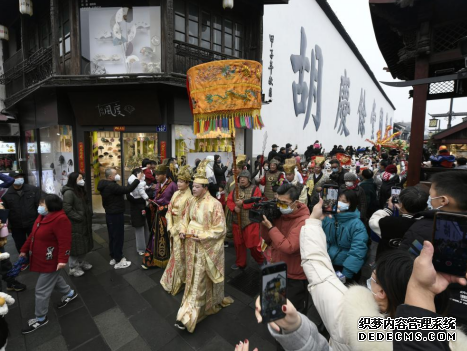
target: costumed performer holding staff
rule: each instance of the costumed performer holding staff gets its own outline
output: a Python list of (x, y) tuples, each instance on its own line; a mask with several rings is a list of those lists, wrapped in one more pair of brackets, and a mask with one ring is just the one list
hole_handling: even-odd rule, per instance
[(154, 191), (154, 199), (150, 201), (151, 216), (152, 220), (151, 235), (143, 259), (142, 268), (145, 269), (156, 267), (165, 268), (169, 260), (170, 254), (170, 244), (167, 229), (167, 221), (165, 217), (168, 209), (168, 206), (173, 195), (178, 189), (176, 183), (167, 177), (167, 171), (168, 169), (166, 165), (161, 164), (156, 167), (155, 171), (157, 184)]
[(192, 177), (189, 166), (183, 166), (179, 169), (177, 185), (179, 190), (175, 192), (168, 206), (168, 210), (166, 214), (167, 226), (167, 230), (170, 236), (171, 255), (168, 264), (160, 281), (163, 288), (170, 294), (175, 295), (179, 292), (182, 286), (185, 282), (185, 245), (181, 240), (179, 234), (179, 227), (182, 216), (189, 201), (193, 197), (189, 187)]
[(195, 330), (196, 324), (209, 315), (219, 312), (221, 308), (230, 305), (234, 301), (229, 297), (224, 297), (224, 262), (225, 217), (221, 203), (209, 194), (208, 188), (209, 182), (206, 176), (206, 167), (209, 160), (204, 160), (199, 164), (193, 183), (193, 198), (189, 202), (180, 224), (179, 234), (181, 239), (185, 241), (186, 273), (186, 284), (181, 306), (176, 317), (175, 326), (180, 329), (186, 329), (191, 333)]

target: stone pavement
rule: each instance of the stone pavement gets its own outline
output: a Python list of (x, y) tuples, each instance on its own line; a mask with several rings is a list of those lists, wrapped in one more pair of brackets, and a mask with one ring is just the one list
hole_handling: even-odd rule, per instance
[[(30, 318), (34, 318), (34, 288), (38, 274), (27, 271), (21, 273), (17, 279), (28, 286), (25, 292), (11, 294), (16, 300), (6, 317), (10, 328), (10, 336), (6, 351), (21, 351), (25, 350), (52, 351), (73, 350), (77, 351), (124, 350), (174, 350), (181, 351), (190, 350), (213, 351), (234, 350), (235, 344), (242, 340), (246, 339), (261, 351), (276, 350), (275, 342), (263, 324), (257, 324), (254, 314), (254, 299), (225, 283), (225, 295), (233, 297), (235, 303), (216, 314), (207, 318), (200, 323), (193, 334), (174, 328), (175, 317), (182, 299), (182, 292), (174, 297), (166, 293), (160, 285), (160, 279), (163, 273), (163, 269), (144, 270), (140, 268), (141, 257), (136, 253), (134, 229), (128, 225), (125, 226), (124, 255), (133, 263), (128, 269), (116, 270), (109, 265), (107, 229), (104, 224), (94, 224), (94, 249), (86, 258), (93, 266), (92, 270), (78, 278), (70, 277), (63, 271), (64, 278), (79, 294), (78, 298), (60, 311), (56, 308), (61, 296), (55, 291), (52, 295), (48, 314), (49, 324), (24, 337), (20, 332)], [(235, 260), (234, 248), (226, 248), (226, 281), (241, 273), (230, 269)], [(17, 256), (11, 236), (5, 250), (11, 254), (12, 263), (16, 262)], [(98, 219), (94, 223), (103, 222)], [(4, 283), (3, 291), (7, 290)]]

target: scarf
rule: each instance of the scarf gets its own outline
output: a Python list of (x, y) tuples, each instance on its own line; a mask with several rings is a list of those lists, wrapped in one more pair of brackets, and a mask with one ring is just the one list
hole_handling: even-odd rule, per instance
[(392, 178), (394, 177), (394, 174), (390, 173), (385, 171), (386, 172), (383, 172), (382, 176), (382, 180), (387, 182)]

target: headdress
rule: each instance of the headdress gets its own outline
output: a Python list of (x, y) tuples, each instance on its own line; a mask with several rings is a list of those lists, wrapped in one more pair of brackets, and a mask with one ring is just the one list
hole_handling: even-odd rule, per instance
[(276, 164), (277, 166), (280, 165), (280, 162), (276, 159), (273, 158), (269, 163), (271, 165), (272, 164)]
[(190, 166), (186, 165), (185, 166), (181, 166), (177, 175), (177, 178), (186, 182), (190, 182), (192, 179), (191, 169)]
[(287, 158), (283, 167), (284, 170), (286, 174), (294, 173), (294, 171), (296, 167), (296, 162), (294, 158), (289, 158), (288, 160)]
[(167, 174), (167, 166), (163, 164), (160, 164), (156, 166), (155, 171), (154, 171), (156, 175), (163, 175)]
[(236, 158), (236, 166), (239, 168), (243, 168), (246, 164), (246, 155), (237, 155)]
[(238, 176), (238, 178), (243, 177), (249, 178), (248, 179), (251, 184), (251, 175), (249, 171), (247, 170), (242, 170)]
[(209, 183), (208, 179), (206, 176), (206, 168), (210, 160), (206, 159), (202, 161), (201, 161), (197, 168), (196, 173), (194, 176), (194, 178), (193, 182), (195, 183), (208, 185)]

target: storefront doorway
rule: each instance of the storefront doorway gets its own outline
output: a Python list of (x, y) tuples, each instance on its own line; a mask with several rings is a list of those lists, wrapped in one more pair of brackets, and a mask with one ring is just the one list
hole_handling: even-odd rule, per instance
[(92, 198), (92, 205), (94, 213), (105, 213), (104, 208), (102, 206), (102, 200), (97, 187), (100, 180), (105, 178), (105, 168), (114, 168), (121, 176), (120, 185), (126, 185), (133, 169), (141, 166), (143, 159), (147, 158), (152, 160), (156, 160), (158, 156), (158, 140), (157, 133), (118, 132), (114, 131), (91, 131), (88, 136), (90, 153), (89, 157), (91, 169), (90, 176), (90, 183)]

